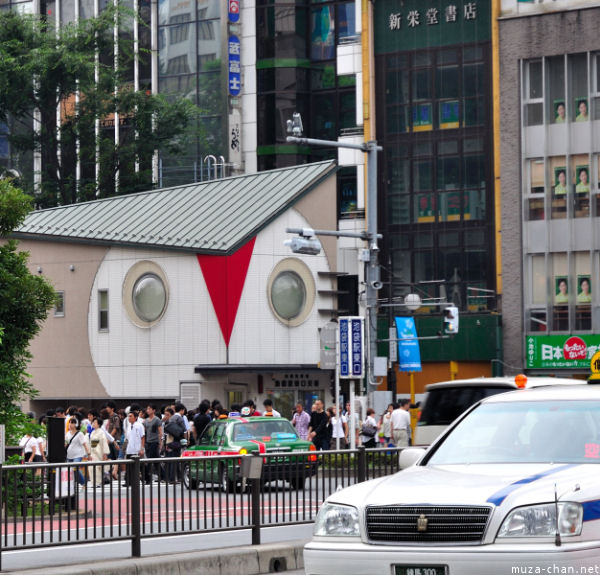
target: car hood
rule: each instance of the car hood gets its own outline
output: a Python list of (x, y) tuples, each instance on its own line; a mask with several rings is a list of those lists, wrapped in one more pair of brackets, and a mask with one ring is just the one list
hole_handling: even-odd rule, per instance
[(359, 484), (330, 496), (329, 501), (356, 506), (358, 500), (362, 506), (381, 505), (454, 505), (514, 506), (542, 502), (554, 501), (555, 487), (559, 500), (581, 500), (581, 496), (593, 485), (593, 478), (597, 476), (598, 467), (587, 473), (581, 470), (589, 465), (549, 464), (471, 465), (415, 466), (390, 476)]

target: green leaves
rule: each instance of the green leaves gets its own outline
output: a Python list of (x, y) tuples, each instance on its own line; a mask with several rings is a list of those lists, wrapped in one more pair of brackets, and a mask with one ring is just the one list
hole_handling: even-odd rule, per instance
[[(30, 355), (28, 348), (30, 340), (38, 333), (50, 307), (54, 304), (56, 296), (54, 289), (44, 278), (30, 273), (27, 265), (28, 253), (17, 251), (17, 242), (13, 240), (5, 240), (0, 246), (0, 285), (2, 289), (2, 298), (0, 298), (0, 328), (2, 331), (0, 349), (0, 423), (6, 424), (9, 440), (18, 440), (29, 421), (21, 411), (19, 405), (23, 399), (34, 397), (37, 393), (31, 382), (26, 370)], [(20, 224), (31, 208), (31, 199), (8, 180), (0, 180), (0, 237), (5, 237)]]
[(8, 178), (0, 181), (0, 237), (5, 237), (22, 223), (26, 216), (32, 209), (32, 200), (20, 190), (14, 187)]
[[(198, 108), (183, 98), (169, 100), (142, 90), (136, 92), (131, 85), (133, 54), (132, 22), (138, 16), (129, 9), (109, 4), (98, 17), (60, 26), (59, 31), (38, 18), (11, 12), (0, 12), (0, 120), (12, 123), (9, 136), (12, 150), (28, 157), (33, 149), (41, 154), (41, 192), (36, 195), (37, 207), (49, 207), (152, 188), (152, 158), (157, 149), (179, 154), (187, 150), (188, 137), (194, 135), (189, 126), (197, 126)], [(115, 144), (113, 124), (116, 110), (122, 123), (119, 138)], [(120, 29), (117, 52), (113, 44), (115, 22), (119, 22)], [(39, 126), (34, 130), (33, 110), (39, 113)], [(95, 169), (99, 157), (99, 174)], [(101, 129), (95, 131), (97, 120)], [(141, 57), (151, 57), (142, 51)], [(118, 186), (114, 174), (119, 174)], [(138, 19), (141, 28), (146, 25)], [(118, 53), (118, 66), (114, 65)], [(75, 174), (80, 171), (79, 182)]]

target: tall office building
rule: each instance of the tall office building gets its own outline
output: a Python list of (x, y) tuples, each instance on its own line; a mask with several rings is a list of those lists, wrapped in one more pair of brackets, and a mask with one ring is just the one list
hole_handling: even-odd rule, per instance
[[(379, 172), (380, 228), (384, 238), (381, 258), (386, 279), (392, 284), (386, 295), (393, 302), (412, 292), (430, 300), (416, 312), (418, 335), (434, 335), (442, 329), (442, 309), (434, 303), (448, 301), (457, 306), (461, 315), (459, 334), (451, 339), (420, 342), (424, 365), (420, 383), (450, 378), (448, 360), (459, 361), (459, 376), (490, 374), (491, 360), (501, 358), (501, 327), (498, 312), (497, 263), (496, 259), (492, 74), (492, 5), (491, 1), (439, 0), (394, 2), (383, 0), (376, 3), (374, 23), (377, 108), (377, 138), (383, 147)], [(411, 314), (399, 306), (390, 310), (388, 316)]]
[(525, 367), (530, 373), (589, 374), (591, 358), (600, 347), (600, 317), (598, 303), (600, 237), (598, 233), (600, 164), (600, 46), (597, 30), (600, 19), (600, 1), (557, 0), (550, 4), (538, 2), (521, 2), (505, 0), (502, 4), (503, 16), (499, 23), (502, 78), (500, 89), (502, 146), (501, 150), (502, 222), (505, 300), (511, 304), (504, 306), (506, 329), (505, 345), (507, 362)]

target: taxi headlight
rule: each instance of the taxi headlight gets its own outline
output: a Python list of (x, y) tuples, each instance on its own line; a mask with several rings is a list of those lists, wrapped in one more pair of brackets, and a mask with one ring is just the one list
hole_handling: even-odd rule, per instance
[(358, 510), (354, 507), (343, 505), (328, 503), (324, 503), (321, 508), (316, 519), (313, 534), (317, 536), (350, 536), (359, 537), (359, 527)]
[[(581, 504), (574, 502), (559, 502), (518, 508), (513, 510), (504, 521), (498, 533), (498, 537), (550, 537), (556, 534), (557, 526), (560, 536), (575, 536), (581, 534), (583, 513)], [(556, 511), (558, 507), (558, 523), (556, 519)]]

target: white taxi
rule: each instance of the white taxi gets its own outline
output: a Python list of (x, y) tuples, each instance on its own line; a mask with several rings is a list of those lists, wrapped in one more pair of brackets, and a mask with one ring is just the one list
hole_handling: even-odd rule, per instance
[(333, 573), (348, 575), (509, 575), (517, 573), (600, 573), (600, 384), (539, 388), (511, 392), (487, 398), (476, 404), (451, 425), (427, 450), (408, 448), (400, 454), (404, 462), (412, 458), (417, 463), (394, 475), (355, 485), (331, 495), (323, 504), (316, 520), (313, 537), (303, 550), (306, 575), (329, 575)]

